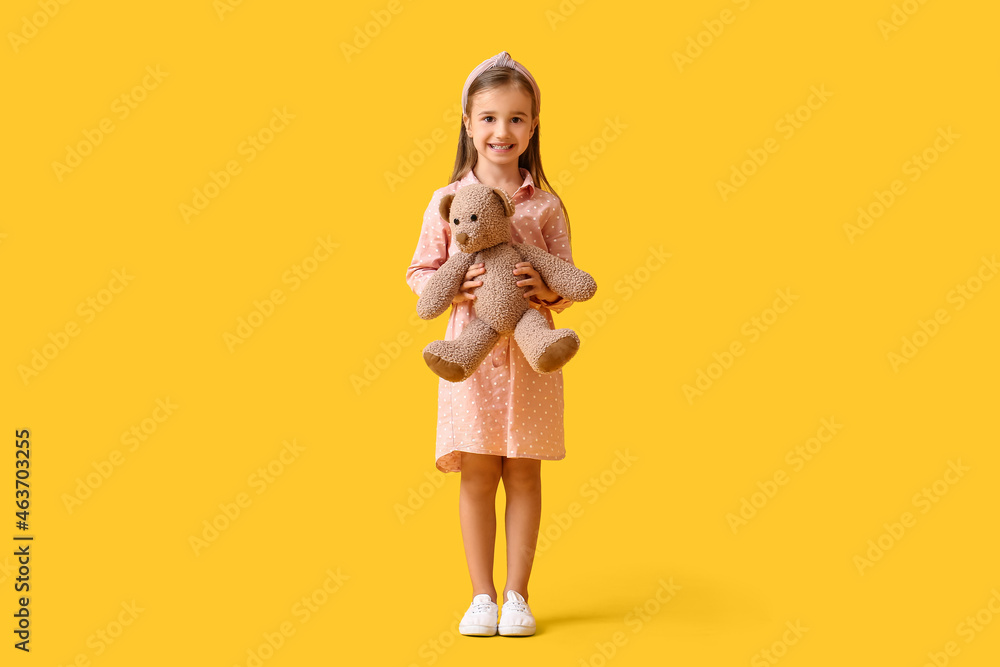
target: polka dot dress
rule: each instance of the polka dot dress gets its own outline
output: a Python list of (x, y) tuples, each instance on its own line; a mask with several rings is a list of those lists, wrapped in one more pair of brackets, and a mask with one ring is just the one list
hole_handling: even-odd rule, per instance
[[(460, 451), (522, 458), (557, 460), (565, 457), (563, 422), (563, 370), (541, 375), (531, 368), (511, 334), (504, 334), (473, 375), (458, 384), (438, 378), (436, 465), (443, 473), (460, 471)], [(512, 224), (512, 242), (535, 245), (571, 263), (572, 259), (567, 229), (558, 197), (535, 187), (528, 170), (520, 168), (524, 183), (512, 196), (515, 206)], [(471, 169), (463, 178), (435, 192), (425, 212), (419, 242), (406, 276), (408, 284), (418, 297), (425, 283), (453, 252), (462, 252), (451, 238), (450, 227), (440, 216), (438, 206), (442, 195), (455, 193), (463, 185), (479, 182)], [(472, 300), (451, 306), (444, 340), (455, 340), (475, 314)], [(539, 307), (550, 327), (555, 328), (551, 312), (561, 312), (572, 304), (564, 299), (552, 307)]]

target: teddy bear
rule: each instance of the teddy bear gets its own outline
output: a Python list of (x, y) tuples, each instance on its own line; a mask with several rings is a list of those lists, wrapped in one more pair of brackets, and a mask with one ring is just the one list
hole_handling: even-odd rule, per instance
[(473, 289), (475, 314), (455, 340), (435, 340), (424, 348), (423, 357), (429, 368), (446, 381), (461, 382), (470, 377), (504, 334), (511, 334), (533, 370), (541, 374), (556, 372), (578, 352), (581, 340), (571, 328), (551, 329), (545, 316), (530, 305), (523, 295), (530, 287), (515, 284), (521, 277), (513, 273), (516, 263), (529, 262), (552, 291), (571, 301), (586, 301), (594, 296), (597, 286), (592, 276), (564, 260), (536, 246), (512, 243), (511, 218), (515, 207), (502, 189), (475, 183), (461, 187), (455, 194), (446, 194), (440, 201), (439, 212), (448, 223), (461, 251), (453, 254), (431, 275), (418, 298), (417, 311), (422, 320), (434, 319), (446, 311), (461, 288), (470, 267), (478, 263), (484, 263), (485, 273), (479, 277), (483, 284)]

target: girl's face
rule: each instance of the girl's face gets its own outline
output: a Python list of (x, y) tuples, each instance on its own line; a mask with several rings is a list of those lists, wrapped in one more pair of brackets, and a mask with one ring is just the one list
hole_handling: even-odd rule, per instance
[(471, 103), (471, 117), (463, 115), (466, 130), (471, 136), (478, 154), (482, 158), (500, 167), (518, 163), (519, 157), (526, 149), (539, 119), (531, 119), (531, 97), (516, 86), (505, 86), (481, 91), (474, 96)]

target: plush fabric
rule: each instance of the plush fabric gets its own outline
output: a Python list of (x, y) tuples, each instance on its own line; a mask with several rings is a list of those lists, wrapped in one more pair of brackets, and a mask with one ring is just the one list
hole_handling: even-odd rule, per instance
[(484, 283), (473, 290), (476, 316), (455, 340), (435, 340), (422, 351), (426, 364), (440, 377), (451, 382), (461, 382), (471, 376), (503, 334), (511, 333), (532, 369), (539, 373), (551, 373), (563, 367), (579, 351), (580, 339), (572, 329), (550, 329), (544, 316), (529, 306), (523, 295), (531, 287), (516, 284), (525, 274), (514, 275), (515, 264), (528, 261), (552, 291), (572, 301), (587, 301), (596, 294), (597, 284), (590, 275), (562, 259), (533, 245), (512, 243), (510, 229), (513, 205), (502, 190), (477, 183), (465, 186), (441, 199), (440, 214), (447, 220), (462, 252), (451, 255), (426, 283), (417, 304), (417, 312), (422, 319), (433, 319), (446, 312), (461, 288), (466, 273), (473, 264), (484, 263), (486, 272), (478, 277)]

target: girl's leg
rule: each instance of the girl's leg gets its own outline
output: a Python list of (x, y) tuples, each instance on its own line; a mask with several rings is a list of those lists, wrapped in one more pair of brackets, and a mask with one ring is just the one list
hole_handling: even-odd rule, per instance
[(505, 523), (507, 546), (507, 577), (502, 600), (506, 600), (508, 590), (515, 590), (528, 600), (528, 584), (537, 542), (541, 511), (541, 492), (540, 459), (503, 458), (502, 476), (506, 497), (506, 508)]
[(502, 470), (502, 459), (498, 456), (462, 452), (459, 509), (461, 527), (467, 562), (473, 589), (473, 596), (486, 593), (496, 602), (496, 590), (493, 581), (493, 570), (496, 528), (496, 493)]

